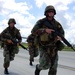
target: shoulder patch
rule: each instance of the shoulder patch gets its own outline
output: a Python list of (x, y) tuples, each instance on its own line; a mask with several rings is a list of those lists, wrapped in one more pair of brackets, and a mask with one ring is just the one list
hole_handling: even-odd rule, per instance
[(61, 25), (58, 24), (58, 28), (61, 28)]

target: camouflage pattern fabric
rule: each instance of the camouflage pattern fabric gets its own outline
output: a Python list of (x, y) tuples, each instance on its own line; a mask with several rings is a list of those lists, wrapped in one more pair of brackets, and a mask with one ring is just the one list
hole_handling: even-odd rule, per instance
[[(43, 30), (46, 29), (47, 27), (43, 25), (43, 23), (45, 20), (45, 18), (43, 22), (43, 19), (42, 19), (38, 21), (37, 21), (33, 28), (31, 32), (32, 32), (32, 33), (39, 36), (39, 38), (36, 38), (40, 41), (38, 42), (39, 44), (39, 52), (40, 54), (39, 63), (37, 67), (38, 67), (38, 69), (44, 70), (49, 69), (48, 75), (56, 75), (58, 63), (58, 50), (62, 49), (60, 50), (62, 50), (64, 46), (59, 44), (63, 44), (61, 43), (56, 43), (59, 41), (55, 38), (57, 37), (52, 34), (48, 34), (45, 32)], [(54, 19), (52, 21), (53, 26), (54, 25), (56, 25), (58, 31), (59, 30), (60, 31), (63, 36), (64, 36), (64, 31), (60, 23)], [(42, 30), (41, 32), (43, 33), (40, 34), (36, 34), (38, 33), (35, 34), (36, 31), (37, 33), (38, 30)]]
[(15, 44), (9, 44), (5, 41), (8, 39), (4, 37), (4, 33), (6, 35), (10, 35), (8, 36), (14, 39), (18, 39), (19, 42), (21, 42), (22, 38), (21, 39), (21, 35), (18, 29), (14, 27), (14, 28), (11, 32), (9, 27), (7, 27), (1, 34), (1, 39), (4, 44), (4, 48), (3, 46), (4, 52), (3, 51), (4, 61), (4, 68), (8, 68), (10, 65), (10, 61), (14, 60), (15, 54), (18, 54), (19, 50), (18, 46)]
[(30, 34), (27, 39), (29, 50), (30, 59), (28, 60), (33, 61), (34, 61), (34, 57), (37, 57), (38, 55), (38, 48), (34, 45), (34, 41), (35, 37), (34, 35)]
[(47, 69), (51, 66), (52, 58), (54, 60), (56, 55), (58, 54), (54, 51), (57, 51), (55, 47), (54, 49), (54, 46), (50, 45), (51, 46), (43, 47), (41, 46), (39, 49), (40, 53), (40, 57), (39, 61), (40, 63), (39, 68), (42, 69)]
[(51, 67), (50, 65), (48, 75), (56, 75), (57, 71), (58, 63), (58, 53), (51, 61)]
[[(17, 54), (19, 51), (18, 47), (14, 46), (11, 47), (10, 46), (6, 46), (6, 45), (4, 46), (4, 52), (3, 52), (3, 56), (4, 56), (4, 67), (9, 67), (10, 61), (13, 61), (14, 60), (15, 54)], [(8, 64), (8, 66), (6, 66)], [(7, 63), (7, 64), (6, 64)], [(5, 64), (6, 64), (6, 65)]]
[(37, 57), (38, 55), (38, 48), (37, 48), (34, 46), (30, 46), (29, 49), (30, 61), (34, 61), (34, 57)]

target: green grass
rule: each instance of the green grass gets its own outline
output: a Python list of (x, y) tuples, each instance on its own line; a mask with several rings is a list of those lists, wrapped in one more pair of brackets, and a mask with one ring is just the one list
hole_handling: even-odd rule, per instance
[[(27, 43), (22, 43), (22, 45), (26, 47), (27, 49), (28, 47)], [(21, 48), (20, 45), (19, 47)]]
[(28, 47), (28, 44), (26, 43), (21, 43), (26, 47)]
[[(64, 51), (73, 51), (73, 49), (69, 48), (71, 47), (65, 46), (63, 50)], [(75, 48), (74, 47), (74, 49), (75, 49)]]
[[(63, 50), (64, 51), (74, 51), (70, 48), (71, 47), (65, 46)], [(27, 43), (22, 43), (22, 45), (26, 47), (27, 49), (28, 47)], [(75, 49), (75, 48), (74, 47), (74, 49)]]

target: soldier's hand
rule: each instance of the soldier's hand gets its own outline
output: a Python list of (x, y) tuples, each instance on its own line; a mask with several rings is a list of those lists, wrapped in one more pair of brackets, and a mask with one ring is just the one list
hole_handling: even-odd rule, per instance
[(19, 43), (17, 43), (17, 46), (19, 46)]
[(12, 44), (14, 43), (10, 40), (7, 40), (7, 43)]
[(57, 36), (57, 40), (58, 40), (62, 41), (61, 37)]
[(36, 35), (40, 35), (42, 32), (43, 34), (42, 29), (38, 29), (35, 33)]
[(47, 29), (49, 28), (45, 29), (45, 31), (49, 34), (50, 34), (55, 30), (51, 29)]

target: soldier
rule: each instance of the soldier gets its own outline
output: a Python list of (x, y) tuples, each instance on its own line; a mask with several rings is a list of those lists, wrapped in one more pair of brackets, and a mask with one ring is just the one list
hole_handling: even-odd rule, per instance
[[(22, 40), (21, 35), (19, 31), (15, 26), (16, 22), (14, 18), (10, 18), (8, 22), (8, 27), (2, 31), (1, 35), (1, 39), (4, 44), (4, 48), (3, 46), (4, 51), (3, 54), (4, 58), (4, 62), (3, 67), (5, 68), (4, 71), (5, 74), (9, 74), (8, 69), (8, 68), (10, 65), (10, 61), (13, 61), (16, 53), (17, 55), (19, 51), (18, 45), (19, 47), (19, 42), (20, 44)], [(18, 41), (18, 43), (16, 44), (12, 42), (13, 41), (8, 38), (11, 38), (15, 40), (17, 39)], [(7, 37), (6, 38), (6, 36), (7, 36)]]
[[(64, 44), (60, 41), (62, 41), (61, 37), (57, 36), (54, 32), (56, 32), (52, 29), (53, 28), (55, 29), (61, 34), (64, 36), (64, 31), (61, 25), (58, 21), (55, 20), (54, 16), (56, 15), (56, 11), (54, 7), (55, 6), (50, 5), (46, 7), (45, 10), (44, 14), (46, 17), (41, 19), (37, 21), (31, 32), (32, 34), (36, 35), (36, 38), (38, 42), (37, 43), (39, 46), (39, 54), (40, 52), (39, 64), (36, 65), (35, 74), (36, 75), (40, 75), (40, 71), (43, 70), (49, 69), (48, 75), (56, 75), (57, 71), (58, 61), (58, 50), (62, 50), (64, 48)], [(52, 26), (50, 27), (53, 27), (51, 28), (50, 28), (46, 25)]]
[(30, 60), (29, 58), (30, 63), (28, 63), (32, 66), (33, 65), (32, 62), (34, 62), (34, 57), (37, 57), (38, 55), (38, 49), (36, 45), (34, 43), (35, 36), (32, 34), (30, 34), (27, 39), (29, 50)]

